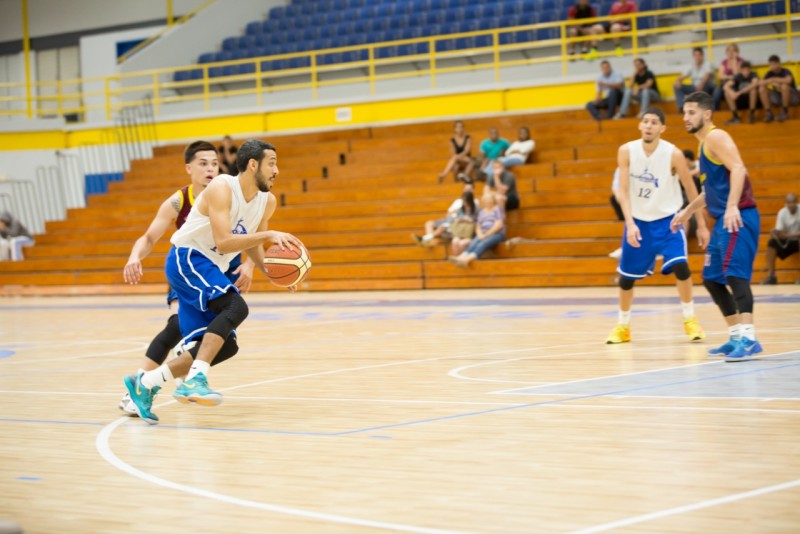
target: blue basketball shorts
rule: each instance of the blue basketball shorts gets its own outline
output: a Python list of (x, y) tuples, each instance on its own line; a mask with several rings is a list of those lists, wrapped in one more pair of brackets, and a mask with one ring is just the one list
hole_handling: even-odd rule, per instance
[[(232, 261), (231, 259), (230, 265), (228, 270), (225, 274), (230, 281), (235, 284), (239, 277), (239, 274), (233, 274), (238, 268), (242, 263), (241, 258), (241, 254), (238, 254)], [(169, 307), (171, 303), (178, 300), (178, 295), (176, 291), (170, 286), (167, 295), (167, 306)]]
[(662, 254), (663, 258), (661, 270), (662, 274), (671, 274), (676, 263), (687, 262), (687, 244), (685, 232), (682, 227), (674, 233), (669, 229), (672, 216), (652, 221), (646, 221), (634, 220), (642, 237), (639, 248), (631, 246), (627, 241), (627, 227), (624, 231), (622, 241), (622, 255), (617, 272), (623, 277), (629, 279), (641, 279), (653, 273), (657, 255)]
[(207, 308), (209, 301), (222, 296), (229, 291), (239, 291), (224, 272), (201, 252), (194, 249), (182, 247), (172, 247), (167, 257), (165, 268), (167, 278), (173, 291), (177, 294), (179, 305), (178, 317), (184, 344), (204, 335), (206, 328), (217, 315)]
[(741, 216), (743, 225), (737, 232), (731, 233), (726, 230), (723, 225), (724, 221), (723, 217), (719, 218), (714, 225), (704, 262), (703, 278), (722, 284), (726, 284), (726, 277), (735, 277), (747, 280), (752, 279), (753, 265), (757, 253), (760, 230), (760, 215), (757, 208), (747, 208), (741, 211)]

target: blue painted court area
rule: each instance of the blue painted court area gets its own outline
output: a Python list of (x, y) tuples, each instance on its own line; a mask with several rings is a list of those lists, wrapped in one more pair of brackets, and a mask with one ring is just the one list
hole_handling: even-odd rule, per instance
[(609, 396), (617, 395), (659, 397), (752, 398), (800, 398), (800, 353), (794, 352), (782, 357), (735, 363), (722, 362), (613, 377), (547, 386), (536, 386), (503, 392), (517, 395), (564, 395), (580, 397)]
[(0, 359), (7, 358), (12, 356), (17, 353), (14, 350), (10, 350), (0, 349)]

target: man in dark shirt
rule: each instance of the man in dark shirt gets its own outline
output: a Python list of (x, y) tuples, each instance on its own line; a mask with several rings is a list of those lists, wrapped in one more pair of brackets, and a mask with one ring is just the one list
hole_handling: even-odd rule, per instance
[(618, 119), (625, 117), (632, 99), (640, 103), (640, 112), (636, 117), (641, 118), (646, 110), (650, 107), (650, 103), (659, 101), (660, 95), (655, 76), (643, 59), (638, 58), (634, 60), (634, 73), (631, 79), (630, 86), (625, 88), (623, 97), (619, 112), (613, 118)]
[(740, 72), (731, 79), (726, 82), (723, 88), (728, 107), (732, 110), (732, 118), (725, 123), (728, 124), (737, 124), (741, 122), (738, 112), (740, 110), (749, 109), (749, 121), (751, 124), (755, 122), (755, 113), (759, 84), (759, 80), (758, 75), (752, 70), (750, 61), (743, 61), (740, 67)]
[(788, 119), (788, 105), (797, 106), (800, 100), (793, 75), (788, 69), (782, 67), (779, 56), (773, 55), (768, 59), (770, 68), (759, 84), (759, 92), (762, 104), (766, 111), (765, 122), (772, 122), (775, 118), (770, 107), (782, 106), (782, 110), (776, 119), (780, 122)]
[[(578, 0), (577, 3), (570, 7), (567, 13), (567, 20), (586, 19), (590, 19), (598, 16), (596, 10), (589, 4), (589, 0)], [(592, 35), (596, 36), (605, 32), (604, 27), (598, 22), (593, 23), (569, 25), (568, 28), (569, 37), (585, 36)], [(590, 42), (591, 46), (591, 53), (588, 59), (594, 59), (597, 54), (597, 47), (598, 41), (595, 39)], [(581, 53), (585, 54), (589, 52), (588, 41), (581, 41)], [(575, 46), (574, 41), (569, 41), (567, 45), (568, 54), (573, 55)]]

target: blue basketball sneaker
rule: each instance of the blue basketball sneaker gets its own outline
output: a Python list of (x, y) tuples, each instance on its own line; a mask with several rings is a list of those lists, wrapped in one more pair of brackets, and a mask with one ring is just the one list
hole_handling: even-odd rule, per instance
[(223, 399), (222, 395), (210, 389), (207, 383), (207, 379), (204, 373), (199, 373), (191, 379), (185, 381), (173, 392), (173, 397), (180, 402), (185, 403), (196, 403), (208, 406), (215, 406), (221, 404)]
[(724, 356), (732, 352), (736, 348), (737, 340), (732, 337), (727, 342), (720, 346), (716, 348), (709, 349), (706, 354), (718, 356)]
[(161, 388), (156, 386), (151, 389), (145, 388), (141, 383), (141, 379), (144, 373), (143, 372), (136, 375), (129, 375), (124, 378), (124, 383), (129, 393), (131, 402), (137, 413), (144, 421), (151, 425), (157, 424), (159, 420), (157, 415), (151, 412), (152, 403), (155, 396)]
[(725, 355), (725, 362), (735, 362), (746, 361), (754, 359), (758, 353), (763, 351), (762, 347), (757, 340), (750, 340), (746, 338), (743, 338), (735, 344), (736, 346), (733, 351)]

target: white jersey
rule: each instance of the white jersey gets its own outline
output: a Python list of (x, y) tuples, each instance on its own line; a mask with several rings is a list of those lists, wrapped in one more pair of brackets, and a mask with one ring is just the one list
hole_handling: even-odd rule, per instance
[(630, 196), (631, 212), (634, 219), (645, 221), (652, 221), (671, 216), (679, 211), (683, 203), (681, 188), (679, 180), (672, 172), (672, 157), (675, 147), (672, 143), (660, 139), (654, 152), (648, 157), (644, 151), (642, 139), (627, 143), (630, 157), (629, 171), (630, 183)]
[[(235, 252), (227, 254), (222, 254), (216, 251), (216, 245), (214, 241), (209, 217), (200, 213), (197, 207), (200, 200), (205, 193), (205, 190), (197, 198), (184, 224), (172, 235), (171, 242), (177, 247), (188, 247), (199, 251), (213, 262), (224, 272), (228, 270), (230, 261), (241, 252)], [(222, 174), (213, 179), (224, 181), (231, 189), (230, 229), (233, 234), (248, 234), (256, 232), (263, 217), (270, 193), (259, 192), (249, 203), (245, 201), (239, 182), (238, 177)]]

